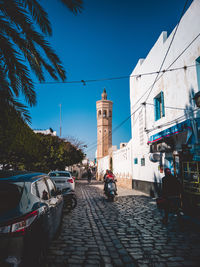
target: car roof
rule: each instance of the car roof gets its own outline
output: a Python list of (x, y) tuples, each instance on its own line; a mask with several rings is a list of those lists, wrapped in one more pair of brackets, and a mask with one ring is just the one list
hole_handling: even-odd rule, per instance
[(0, 171), (0, 183), (1, 181), (18, 182), (32, 182), (38, 180), (42, 176), (47, 174), (37, 172), (19, 171)]
[(72, 173), (69, 171), (51, 171), (48, 173)]

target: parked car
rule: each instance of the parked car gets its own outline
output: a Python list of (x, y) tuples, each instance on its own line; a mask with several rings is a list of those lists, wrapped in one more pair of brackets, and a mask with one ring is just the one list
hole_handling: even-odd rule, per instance
[(59, 229), (61, 223), (63, 206), (63, 198), (60, 192), (57, 191), (55, 185), (47, 174), (28, 172), (0, 171), (0, 266), (41, 266), (44, 253), (50, 242), (55, 236)]
[(68, 189), (74, 190), (75, 188), (75, 181), (72, 176), (70, 172), (68, 171), (52, 171), (47, 175), (49, 175), (51, 179), (55, 182), (57, 189), (61, 190), (63, 195), (67, 192), (70, 190)]

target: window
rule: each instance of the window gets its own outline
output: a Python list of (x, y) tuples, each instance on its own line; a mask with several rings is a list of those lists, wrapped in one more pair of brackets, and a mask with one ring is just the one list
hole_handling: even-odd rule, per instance
[(196, 60), (196, 67), (197, 77), (197, 81), (199, 92), (200, 90), (200, 58), (199, 56)]
[(134, 158), (134, 164), (138, 164), (138, 158)]
[(145, 166), (145, 158), (141, 158), (141, 166)]
[(31, 187), (31, 190), (32, 194), (38, 197), (39, 197), (36, 185), (36, 183), (33, 183)]
[(109, 117), (112, 117), (112, 112), (113, 111), (109, 110)]
[(103, 110), (103, 117), (106, 117), (107, 115), (107, 111), (105, 110)]
[(154, 98), (154, 107), (155, 117), (155, 121), (156, 121), (165, 116), (164, 101), (164, 95), (162, 91)]
[(48, 200), (49, 199), (49, 195), (47, 186), (44, 180), (45, 179), (42, 179), (37, 182), (37, 186), (39, 194), (39, 197), (44, 200)]
[(99, 110), (98, 115), (100, 118), (101, 114), (101, 110)]
[(14, 183), (1, 182), (0, 191), (0, 215), (2, 215), (7, 212), (11, 211), (16, 208), (19, 203), (20, 202), (23, 189), (23, 185), (22, 183), (18, 183), (14, 184)]
[(48, 175), (51, 177), (71, 177), (71, 176), (69, 172), (52, 172)]
[(54, 198), (56, 190), (56, 189), (52, 181), (50, 180), (52, 179), (48, 179), (46, 180), (49, 190), (49, 191), (52, 197), (53, 196)]

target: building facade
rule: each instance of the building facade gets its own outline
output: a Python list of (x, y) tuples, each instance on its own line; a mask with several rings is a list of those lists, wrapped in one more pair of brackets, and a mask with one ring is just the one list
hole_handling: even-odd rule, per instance
[(97, 161), (101, 158), (106, 157), (109, 153), (109, 151), (112, 147), (112, 110), (113, 102), (109, 100), (107, 100), (107, 94), (105, 88), (102, 94), (102, 99), (96, 102), (97, 120)]
[[(133, 184), (133, 188), (141, 190), (153, 196), (159, 194), (161, 179), (163, 176), (163, 169), (168, 166), (175, 175), (184, 175), (184, 162), (187, 162), (187, 171), (191, 173), (189, 162), (196, 161), (196, 178), (199, 182), (200, 168), (198, 161), (199, 123), (200, 112), (196, 107), (193, 98), (195, 93), (200, 90), (200, 33), (199, 29), (200, 21), (200, 0), (194, 0), (191, 5), (182, 18), (177, 30), (175, 28), (170, 35), (163, 31), (157, 41), (150, 51), (146, 58), (139, 60), (130, 77), (130, 92), (131, 112), (132, 116), (131, 120), (132, 130), (132, 152), (133, 166), (132, 170)], [(163, 65), (162, 70), (159, 74), (157, 73), (170, 45), (170, 48)], [(148, 75), (142, 75), (147, 73), (152, 73)], [(193, 151), (194, 157), (190, 155)], [(190, 151), (188, 152), (188, 146)]]

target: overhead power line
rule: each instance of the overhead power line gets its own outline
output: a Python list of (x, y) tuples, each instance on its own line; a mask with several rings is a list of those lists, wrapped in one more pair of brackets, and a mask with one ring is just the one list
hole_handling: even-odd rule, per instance
[[(182, 119), (185, 119), (186, 115), (183, 115), (181, 116), (176, 118), (170, 121), (157, 126), (150, 129), (146, 129), (146, 133), (147, 131), (148, 133), (160, 128), (170, 125), (171, 125), (171, 124), (176, 122), (177, 123), (184, 120)], [(195, 108), (197, 109), (187, 110), (188, 114), (187, 115), (189, 115), (189, 114), (194, 113), (198, 111), (198, 108)], [(196, 119), (199, 117), (195, 118)]]
[(88, 150), (86, 151), (88, 152), (94, 149), (97, 145), (101, 145), (104, 140), (104, 139), (108, 137), (114, 133), (127, 121), (138, 111), (142, 108), (144, 107), (142, 106), (139, 107), (130, 115), (125, 119), (117, 126), (112, 130), (112, 132), (105, 135), (103, 137), (101, 141), (102, 142), (99, 142), (95, 141), (93, 145), (93, 143), (90, 145)]
[[(175, 59), (168, 67), (167, 69), (163, 71), (163, 73), (157, 78), (156, 82), (158, 82), (167, 71), (170, 71), (170, 67), (179, 59), (192, 44), (200, 37), (200, 32), (187, 46)], [(136, 102), (133, 106), (133, 107), (137, 105), (141, 99), (145, 96), (152, 87), (152, 84), (142, 95)], [(197, 64), (191, 65), (190, 66), (194, 66), (200, 65), (198, 62)], [(186, 69), (188, 67), (190, 67), (188, 66), (182, 68)]]
[[(165, 71), (164, 69), (162, 75), (160, 75), (156, 81), (156, 82), (168, 71), (177, 70), (182, 68), (183, 69), (190, 68), (188, 67), (193, 67), (197, 65), (200, 65), (198, 64), (197, 64), (186, 66), (179, 68), (170, 69), (171, 66), (179, 59), (192, 44), (199, 38), (200, 34), (200, 32), (187, 46), (175, 59), (168, 67)], [(139, 102), (151, 88), (153, 86), (151, 85), (143, 94), (136, 102), (134, 105), (135, 107)], [(128, 117), (123, 121), (127, 121), (130, 117), (131, 118), (134, 113), (134, 112)], [(121, 127), (120, 125), (124, 123), (120, 123), (117, 127), (117, 128)], [(132, 75), (132, 77), (135, 76), (133, 77), (137, 77), (140, 75)], [(140, 107), (134, 111), (136, 111), (142, 106), (138, 106)], [(142, 75), (146, 75), (148, 74), (144, 74)], [(97, 142), (94, 143), (97, 144)], [(92, 150), (94, 148), (93, 146)], [(90, 148), (89, 152), (91, 150)], [(154, 73), (155, 75), (155, 72)]]
[(181, 20), (184, 14), (187, 4), (188, 0), (186, 0), (179, 20), (173, 35), (170, 43), (165, 55), (160, 67), (159, 71), (154, 81), (154, 83), (153, 83), (149, 93), (148, 93), (147, 97), (145, 101), (146, 102), (150, 95), (152, 91), (157, 80), (162, 68), (164, 64), (168, 54), (173, 42), (179, 26)]
[(44, 84), (42, 85), (49, 84), (73, 84), (80, 83), (84, 85), (91, 82), (97, 82), (113, 80), (126, 79), (130, 78), (131, 77), (140, 78), (143, 76), (153, 75), (163, 73), (175, 71), (183, 69), (185, 70), (188, 68), (195, 67), (198, 65), (200, 65), (200, 63), (196, 63), (196, 64), (189, 65), (170, 69), (169, 68), (158, 71), (149, 72), (145, 73), (136, 74), (132, 75), (122, 76), (106, 78), (99, 79), (87, 80), (67, 81), (63, 81), (55, 82), (57, 81), (47, 82), (38, 82), (34, 84)]

